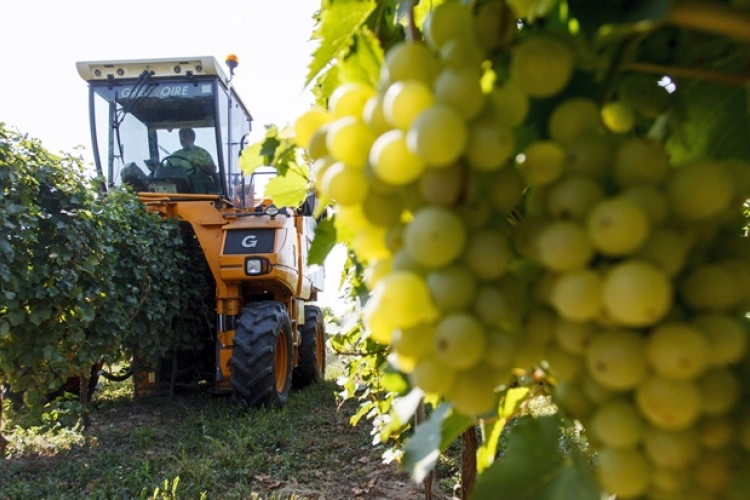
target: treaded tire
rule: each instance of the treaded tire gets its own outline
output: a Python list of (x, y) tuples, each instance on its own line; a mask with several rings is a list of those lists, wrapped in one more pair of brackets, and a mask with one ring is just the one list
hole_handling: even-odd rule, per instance
[(230, 382), (233, 389), (232, 398), (237, 403), (251, 407), (265, 406), (279, 408), (287, 402), (291, 386), (293, 361), (291, 324), (284, 304), (271, 301), (263, 301), (250, 304), (242, 309), (235, 333), (233, 350), (230, 362), (232, 372)]
[(305, 323), (301, 327), (301, 344), (299, 348), (299, 358), (298, 366), (293, 369), (293, 388), (299, 388), (304, 387), (313, 383), (324, 380), (326, 364), (325, 355), (325, 329), (322, 312), (318, 306), (305, 306)]

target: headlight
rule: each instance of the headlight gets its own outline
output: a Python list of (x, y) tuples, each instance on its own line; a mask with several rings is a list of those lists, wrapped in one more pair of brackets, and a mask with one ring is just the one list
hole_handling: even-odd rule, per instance
[(245, 271), (246, 275), (251, 276), (255, 276), (259, 275), (266, 274), (271, 271), (271, 264), (267, 259), (263, 258), (258, 258), (250, 257), (245, 260)]
[(279, 213), (279, 211), (277, 207), (273, 205), (269, 205), (265, 210), (265, 214), (269, 215), (269, 216), (273, 217)]

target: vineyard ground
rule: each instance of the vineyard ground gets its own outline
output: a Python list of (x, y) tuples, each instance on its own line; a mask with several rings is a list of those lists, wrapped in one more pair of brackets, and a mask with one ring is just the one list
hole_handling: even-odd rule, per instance
[[(154, 498), (156, 487), (171, 489), (179, 476), (174, 496), (164, 495), (155, 498), (168, 499), (342, 500), (346, 499), (399, 500), (424, 498), (424, 492), (396, 464), (383, 464), (384, 446), (373, 446), (370, 422), (364, 419), (354, 428), (348, 421), (358, 408), (355, 400), (339, 404), (336, 399), (336, 366), (330, 366), (326, 382), (292, 393), (289, 404), (281, 410), (240, 410), (225, 397), (216, 397), (195, 389), (182, 391), (173, 398), (142, 398), (135, 401), (130, 383), (106, 384), (95, 395), (91, 427), (83, 433), (75, 429), (34, 427), (23, 430), (14, 426), (25, 418), (6, 407), (7, 412), (4, 433), (10, 442), (5, 460), (0, 460), (0, 499)], [(441, 465), (443, 477), (432, 486), (435, 500), (452, 499), (451, 487), (457, 481), (455, 466), (447, 461)]]

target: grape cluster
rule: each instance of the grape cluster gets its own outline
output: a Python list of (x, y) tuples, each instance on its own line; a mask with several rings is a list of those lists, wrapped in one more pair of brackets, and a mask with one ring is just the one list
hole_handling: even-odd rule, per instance
[(740, 236), (745, 224), (741, 206), (750, 195), (750, 165), (737, 161), (710, 159), (674, 166), (662, 143), (631, 133), (636, 119), (660, 112), (667, 103), (662, 92), (631, 92), (637, 81), (624, 82), (617, 100), (603, 106), (587, 97), (557, 99), (539, 139), (520, 143), (518, 129), (527, 123), (531, 103), (557, 97), (567, 88), (576, 66), (576, 52), (567, 39), (543, 31), (519, 34), (515, 26), (516, 13), (503, 1), (488, 1), (473, 10), (454, 0), (434, 7), (424, 24), (424, 41), (403, 42), (387, 51), (378, 87), (346, 82), (334, 91), (326, 109), (311, 109), (295, 122), (296, 138), (314, 160), (319, 194), (334, 205), (338, 234), (367, 266), (366, 283), (372, 294), (362, 313), (370, 338), (391, 346), (391, 363), (409, 376), (413, 385), (451, 401), (455, 409), (467, 415), (482, 415), (496, 405), (496, 390), (517, 370), (545, 366), (555, 384), (554, 397), (562, 411), (583, 423), (598, 451), (598, 473), (604, 489), (623, 498), (718, 498), (750, 452), (750, 427), (740, 401), (746, 386), (740, 370), (749, 354), (745, 313), (750, 302), (750, 245)]

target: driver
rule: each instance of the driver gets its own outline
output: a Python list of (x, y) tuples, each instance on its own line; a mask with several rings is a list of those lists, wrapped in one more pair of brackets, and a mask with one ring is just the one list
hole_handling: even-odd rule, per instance
[(181, 128), (178, 134), (182, 148), (174, 152), (173, 155), (184, 159), (207, 175), (210, 176), (217, 173), (217, 168), (209, 152), (203, 148), (195, 145), (195, 140), (196, 136), (195, 131), (191, 128)]

